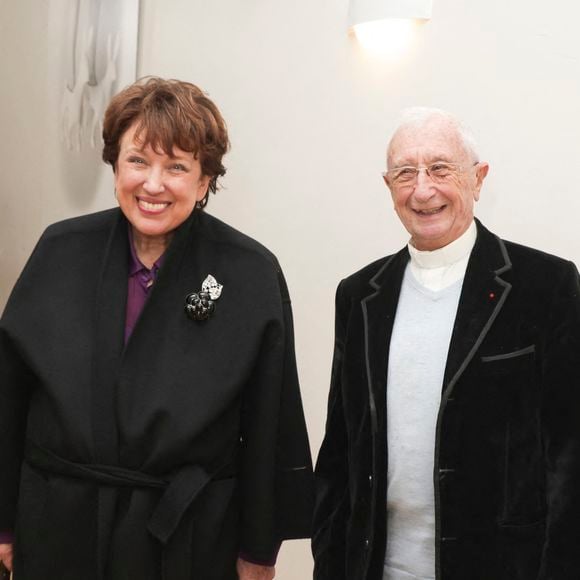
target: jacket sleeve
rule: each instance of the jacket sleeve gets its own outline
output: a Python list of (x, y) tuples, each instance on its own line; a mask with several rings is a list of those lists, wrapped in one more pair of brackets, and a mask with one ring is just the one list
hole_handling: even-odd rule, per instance
[(335, 340), (325, 436), (319, 453), (315, 471), (316, 491), (316, 502), (314, 519), (312, 548), (315, 561), (314, 576), (315, 580), (345, 580), (345, 533), (350, 510), (348, 480), (348, 441), (344, 413), (341, 382), (346, 330), (347, 304), (344, 297), (341, 283), (337, 289), (336, 298)]
[(24, 350), (19, 341), (16, 329), (27, 328), (34, 334), (36, 320), (31, 312), (29, 300), (29, 291), (34, 285), (34, 277), (31, 273), (41, 261), (39, 249), (46, 235), (46, 231), (39, 241), (24, 267), (10, 295), (0, 321), (0, 532), (13, 532), (15, 526), (21, 467), (24, 455), (24, 446), (30, 397), (36, 383), (36, 377), (24, 354)]
[(312, 463), (299, 387), (295, 357), (291, 303), (282, 273), (278, 270), (278, 308), (280, 316), (270, 322), (263, 340), (258, 360), (246, 392), (242, 414), (241, 521), (240, 552), (245, 559), (256, 562), (268, 562), (274, 559), (281, 540), (310, 537), (313, 503), (313, 486)]
[(541, 569), (538, 580), (564, 580), (580, 578), (579, 524), (580, 520), (580, 281), (577, 269), (570, 263), (563, 281), (558, 285), (550, 311), (550, 326), (546, 338), (542, 363), (543, 385), (542, 432), (546, 467), (546, 503), (547, 511), (546, 534), (542, 557)]
[(2, 325), (0, 323), (0, 532), (6, 532), (14, 530), (21, 466), (22, 462), (29, 396), (33, 379), (32, 375)]

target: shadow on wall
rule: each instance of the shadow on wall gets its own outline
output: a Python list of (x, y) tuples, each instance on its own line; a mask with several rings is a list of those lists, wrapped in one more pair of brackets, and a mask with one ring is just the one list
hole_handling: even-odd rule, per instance
[[(111, 171), (110, 166), (105, 166), (101, 159), (101, 151), (100, 146), (98, 149), (86, 148), (76, 151), (69, 151), (64, 149), (61, 153), (61, 175), (66, 194), (67, 200), (71, 208), (83, 211), (93, 202), (98, 192), (102, 174), (105, 170)], [(114, 200), (112, 190), (110, 200)]]

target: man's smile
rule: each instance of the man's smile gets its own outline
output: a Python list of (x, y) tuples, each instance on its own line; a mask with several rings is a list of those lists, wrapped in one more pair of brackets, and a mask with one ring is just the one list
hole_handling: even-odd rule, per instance
[(413, 211), (417, 214), (421, 216), (428, 216), (435, 215), (443, 211), (446, 207), (446, 205), (443, 205), (438, 207), (427, 209), (413, 209)]

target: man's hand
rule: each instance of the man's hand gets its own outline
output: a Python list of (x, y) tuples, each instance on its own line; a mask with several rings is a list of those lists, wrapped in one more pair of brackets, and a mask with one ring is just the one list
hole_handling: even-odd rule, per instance
[(237, 564), (237, 571), (239, 580), (272, 580), (275, 576), (275, 566), (264, 566), (250, 563), (238, 557)]
[[(13, 544), (0, 544), (0, 560), (9, 571), (12, 571), (13, 547)], [(260, 578), (259, 576), (255, 578)]]

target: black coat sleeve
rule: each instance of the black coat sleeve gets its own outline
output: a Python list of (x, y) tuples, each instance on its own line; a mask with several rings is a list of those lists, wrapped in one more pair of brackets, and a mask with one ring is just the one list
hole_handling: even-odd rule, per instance
[(335, 341), (325, 436), (319, 454), (315, 471), (316, 491), (316, 502), (313, 529), (313, 539), (312, 544), (315, 563), (314, 576), (315, 580), (345, 580), (345, 558), (346, 550), (345, 541), (346, 525), (349, 515), (348, 458), (348, 443), (343, 404), (341, 380), (346, 332), (346, 321), (348, 314), (348, 303), (343, 295), (342, 282), (337, 289), (336, 298)]
[(0, 499), (0, 531), (6, 532), (14, 530), (21, 464), (22, 464), (25, 433), (29, 399), (34, 378), (5, 329), (0, 325)]
[(35, 319), (27, 299), (31, 283), (26, 273), (39, 261), (39, 247), (46, 235), (46, 231), (34, 249), (12, 291), (0, 321), (0, 532), (14, 532), (16, 517), (21, 467), (23, 459), (26, 428), (30, 399), (36, 383), (36, 377), (25, 357), (18, 339), (10, 329), (22, 325), (28, 325), (30, 329), (35, 329)]
[(546, 468), (546, 506), (547, 510), (546, 537), (543, 550), (541, 570), (538, 580), (548, 580), (580, 578), (580, 559), (578, 526), (580, 521), (580, 281), (577, 269), (570, 263), (565, 276), (558, 286), (549, 315), (551, 323), (545, 339), (542, 374), (542, 387), (543, 399), (542, 420), (543, 440)]
[(281, 540), (310, 537), (313, 500), (313, 482), (311, 457), (299, 388), (295, 357), (291, 303), (282, 273), (278, 271), (279, 294), (278, 298), (280, 316), (270, 322), (265, 333), (257, 363), (245, 394), (242, 417), (241, 510), (241, 528), (240, 549), (243, 556), (255, 562), (267, 562), (275, 555)]

